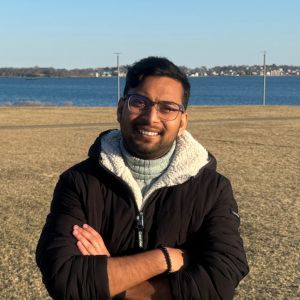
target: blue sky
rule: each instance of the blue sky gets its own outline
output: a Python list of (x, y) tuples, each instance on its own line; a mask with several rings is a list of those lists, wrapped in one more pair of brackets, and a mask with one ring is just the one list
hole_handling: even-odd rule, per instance
[(143, 57), (151, 55), (166, 56), (177, 64), (191, 67), (200, 66), (255, 64), (262, 64), (262, 50), (267, 50), (267, 63), (300, 65), (300, 0), (274, 0), (180, 0), (151, 0), (147, 1), (139, 0), (89, 0), (85, 1), (73, 0), (12, 0), (0, 2), (0, 67), (29, 67), (34, 66), (64, 68), (76, 68), (114, 66), (116, 62), (115, 52), (121, 52), (120, 64), (130, 64)]

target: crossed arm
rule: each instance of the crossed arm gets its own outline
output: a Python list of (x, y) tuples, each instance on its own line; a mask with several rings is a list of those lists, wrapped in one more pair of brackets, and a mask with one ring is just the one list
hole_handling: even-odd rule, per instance
[[(161, 250), (154, 250), (127, 257), (111, 257), (100, 235), (89, 226), (73, 228), (73, 232), (78, 244), (74, 245), (74, 240), (70, 235), (70, 226), (87, 219), (79, 201), (77, 191), (74, 187), (74, 179), (69, 173), (69, 178), (65, 175), (57, 185), (51, 207), (51, 212), (48, 217), (38, 244), (36, 256), (37, 263), (43, 275), (43, 280), (50, 295), (56, 299), (92, 299), (101, 298), (106, 299), (125, 291), (127, 299), (171, 299), (170, 285), (175, 299), (233, 299), (234, 290), (238, 283), (248, 272), (248, 268), (242, 241), (238, 232), (239, 222), (237, 217), (231, 210), (237, 211), (230, 184), (225, 180), (221, 181), (216, 202), (211, 210), (206, 214), (200, 229), (194, 232), (185, 247), (191, 260), (185, 268), (180, 269), (183, 263), (182, 252), (178, 249), (168, 248), (171, 258), (174, 274), (166, 280), (166, 275), (161, 275), (167, 268), (166, 262)], [(165, 295), (159, 296), (163, 290)], [(82, 254), (78, 256), (78, 250)]]
[[(100, 234), (87, 224), (84, 224), (82, 228), (76, 224), (73, 228), (73, 234), (77, 240), (77, 247), (83, 255), (104, 255), (108, 256), (107, 270), (110, 295), (112, 297), (122, 292), (126, 291), (126, 299), (149, 299), (155, 295), (158, 299), (172, 299), (169, 285), (167, 279), (163, 277), (155, 277), (167, 271), (167, 265), (164, 255), (161, 250), (157, 249), (130, 256), (120, 257), (112, 257), (106, 247)], [(171, 248), (167, 248), (172, 262), (172, 268), (171, 272), (177, 272), (183, 265), (183, 252), (179, 249)]]

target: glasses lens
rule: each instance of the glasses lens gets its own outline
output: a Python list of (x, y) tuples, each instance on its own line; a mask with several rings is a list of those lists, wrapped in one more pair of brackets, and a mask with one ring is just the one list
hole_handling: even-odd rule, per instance
[(130, 95), (128, 100), (129, 110), (132, 112), (137, 113), (143, 110), (147, 106), (146, 102), (146, 98), (145, 100), (144, 97), (137, 95)]
[(178, 104), (171, 102), (163, 101), (158, 103), (158, 109), (159, 115), (161, 119), (169, 120), (173, 120), (177, 118), (177, 116), (180, 110), (180, 106)]
[(128, 101), (128, 107), (130, 112), (138, 114), (148, 111), (151, 107), (156, 105), (157, 110), (158, 114), (159, 117), (164, 120), (173, 120), (177, 118), (179, 111), (182, 111), (180, 106), (176, 103), (167, 101), (153, 102), (145, 97), (140, 95), (134, 94), (133, 94), (129, 96)]

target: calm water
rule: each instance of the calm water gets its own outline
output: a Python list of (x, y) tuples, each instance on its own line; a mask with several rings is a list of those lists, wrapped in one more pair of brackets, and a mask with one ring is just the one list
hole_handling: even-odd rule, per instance
[[(117, 102), (117, 78), (46, 78), (29, 80), (20, 78), (0, 78), (0, 105), (22, 105), (32, 103), (51, 105), (97, 106), (115, 106)], [(191, 88), (191, 93), (190, 104), (197, 105), (249, 105), (261, 104), (262, 100), (262, 93), (263, 81), (262, 77), (200, 77), (196, 78), (190, 78)], [(273, 105), (300, 105), (300, 76), (296, 77), (267, 77), (266, 104)], [(123, 89), (125, 80), (121, 77), (121, 92)]]

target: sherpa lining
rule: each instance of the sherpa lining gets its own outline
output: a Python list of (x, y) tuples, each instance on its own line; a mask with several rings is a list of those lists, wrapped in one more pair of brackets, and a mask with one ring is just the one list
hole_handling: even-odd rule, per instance
[(136, 181), (133, 177), (129, 168), (125, 164), (121, 152), (119, 144), (121, 139), (121, 132), (118, 130), (113, 130), (104, 135), (101, 139), (101, 156), (100, 154), (101, 163), (114, 174), (124, 180), (132, 191), (139, 210), (142, 209), (148, 197), (156, 190), (165, 186), (171, 186), (181, 184), (197, 174), (201, 168), (209, 162), (209, 158), (207, 150), (198, 142), (194, 139), (190, 133), (186, 131), (180, 136), (177, 139), (175, 151), (172, 162), (166, 170), (153, 184), (143, 197), (140, 189)]

